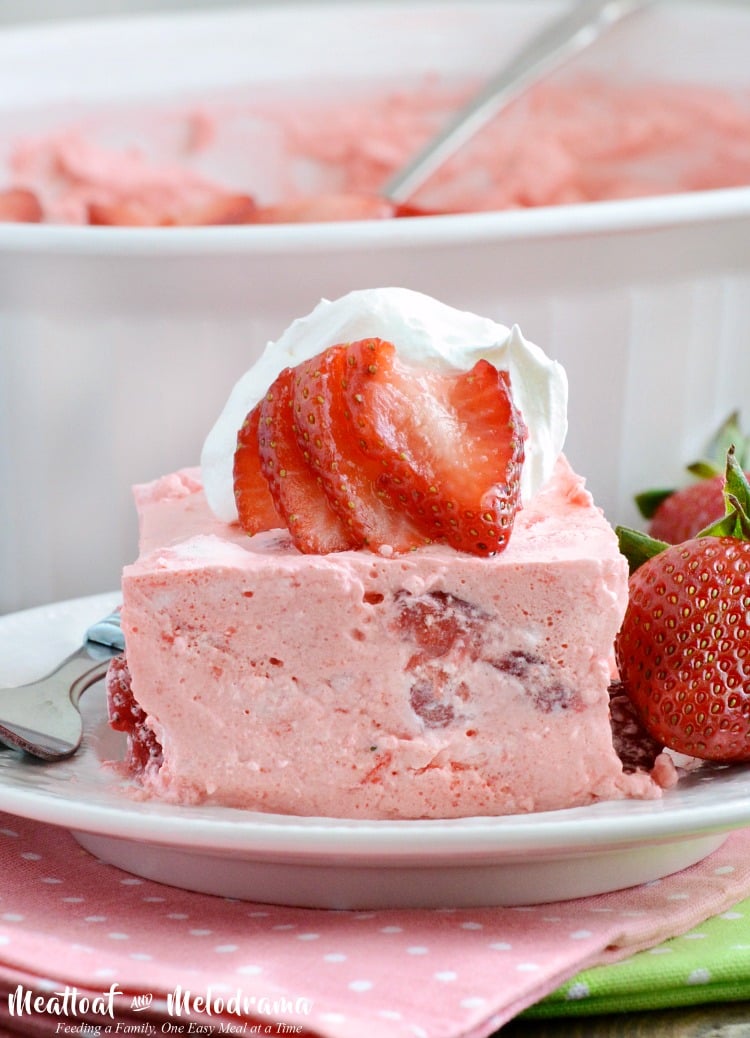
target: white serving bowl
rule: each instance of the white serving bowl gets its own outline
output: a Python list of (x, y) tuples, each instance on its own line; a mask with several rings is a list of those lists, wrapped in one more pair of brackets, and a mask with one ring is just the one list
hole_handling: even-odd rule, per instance
[[(507, 212), (340, 224), (157, 229), (0, 224), (0, 612), (117, 585), (121, 567), (137, 550), (129, 485), (197, 461), (203, 439), (238, 375), (293, 318), (353, 288), (402, 284), (521, 329), (567, 367), (571, 387), (568, 453), (612, 521), (632, 521), (635, 490), (676, 479), (730, 409), (741, 407), (750, 382), (750, 187), (627, 201)], [(424, 3), (276, 6), (7, 30), (0, 34), (0, 133), (38, 107), (160, 99), (272, 80), (301, 88), (332, 66), (342, 79), (369, 81), (439, 70), (450, 77), (487, 74), (561, 5), (555, 3), (491, 2)], [(750, 10), (707, 2), (659, 7), (617, 29), (581, 62), (584, 68), (723, 85), (749, 84)]]

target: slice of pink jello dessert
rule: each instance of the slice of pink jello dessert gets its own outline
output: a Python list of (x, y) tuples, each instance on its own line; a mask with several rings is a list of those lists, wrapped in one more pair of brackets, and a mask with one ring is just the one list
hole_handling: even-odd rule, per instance
[(625, 767), (613, 741), (609, 694), (612, 646), (627, 605), (628, 569), (610, 526), (563, 455), (568, 387), (563, 370), (513, 328), (458, 311), (405, 288), (356, 291), (295, 322), (237, 384), (204, 447), (201, 470), (186, 470), (136, 489), (141, 541), (139, 559), (124, 570), (122, 620), (127, 652), (109, 673), (111, 723), (128, 734), (126, 769), (147, 793), (178, 803), (210, 802), (264, 812), (355, 818), (442, 818), (544, 811), (627, 797), (656, 797), (675, 769), (627, 750)]
[(206, 504), (197, 471), (183, 472), (137, 490), (141, 535), (141, 558), (123, 571), (123, 619), (128, 663), (112, 669), (109, 685), (114, 720), (129, 729), (131, 769), (147, 791), (183, 804), (208, 800), (237, 807), (289, 814), (376, 818), (441, 818), (550, 810), (621, 797), (657, 797), (661, 789), (647, 772), (625, 773), (613, 746), (609, 714), (610, 655), (627, 598), (627, 566), (610, 527), (564, 459), (559, 460), (552, 479), (519, 515), (507, 549), (489, 560), (433, 545), (393, 559), (357, 550), (316, 557), (297, 552), (285, 531), (264, 532), (248, 538), (238, 527), (217, 522)]

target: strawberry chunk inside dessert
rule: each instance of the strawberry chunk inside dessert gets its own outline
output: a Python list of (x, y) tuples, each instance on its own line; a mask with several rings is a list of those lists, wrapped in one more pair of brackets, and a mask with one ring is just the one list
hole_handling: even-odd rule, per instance
[(161, 765), (163, 755), (161, 746), (147, 720), (147, 715), (134, 697), (131, 684), (131, 678), (126, 659), (122, 657), (115, 657), (109, 667), (106, 681), (109, 722), (112, 728), (128, 734), (128, 747), (125, 765), (136, 774), (141, 773), (150, 765), (158, 769)]
[(407, 664), (406, 671), (414, 676), (411, 694), (412, 707), (429, 726), (441, 726), (453, 720), (454, 710), (450, 704), (451, 696), (464, 701), (470, 696), (466, 680), (467, 667), (477, 664), (490, 667), (498, 672), (497, 681), (514, 681), (522, 684), (533, 708), (546, 714), (559, 710), (580, 710), (583, 704), (576, 691), (544, 657), (534, 651), (515, 649), (508, 651), (499, 649), (491, 615), (475, 604), (443, 592), (432, 592), (418, 597), (401, 591), (396, 597), (399, 610), (394, 632), (405, 641), (414, 644), (414, 651)]

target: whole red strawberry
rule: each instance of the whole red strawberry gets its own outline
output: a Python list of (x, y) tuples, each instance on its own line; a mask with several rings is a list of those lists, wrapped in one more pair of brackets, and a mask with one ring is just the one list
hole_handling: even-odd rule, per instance
[(670, 494), (663, 500), (654, 513), (648, 528), (651, 536), (667, 543), (676, 544), (695, 536), (702, 530), (721, 516), (724, 510), (723, 488), (724, 478), (719, 474), (681, 488)]
[(750, 532), (750, 486), (730, 450), (725, 481), (726, 517), (700, 536), (669, 547), (622, 529), (618, 532), (623, 550), (633, 558), (632, 547), (643, 551), (630, 578), (628, 607), (614, 648), (622, 682), (646, 730), (655, 739), (673, 750), (703, 759), (728, 762), (750, 759)]
[(750, 455), (750, 442), (740, 428), (738, 415), (734, 413), (725, 421), (708, 446), (706, 457), (689, 465), (688, 470), (698, 481), (677, 489), (651, 489), (636, 496), (636, 503), (643, 517), (649, 520), (648, 531), (651, 537), (670, 544), (676, 544), (695, 536), (723, 516), (725, 509), (724, 494), (724, 465), (728, 448), (732, 445), (736, 459), (747, 468)]

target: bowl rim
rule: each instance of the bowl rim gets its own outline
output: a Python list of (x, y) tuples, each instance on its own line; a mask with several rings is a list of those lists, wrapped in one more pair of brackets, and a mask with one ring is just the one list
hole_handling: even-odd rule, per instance
[(166, 255), (307, 253), (323, 250), (342, 253), (363, 249), (416, 248), (519, 241), (553, 241), (684, 228), (693, 225), (733, 222), (750, 216), (750, 186), (618, 200), (531, 208), (522, 210), (488, 211), (377, 220), (308, 223), (159, 228), (141, 227), (93, 227), (81, 225), (0, 223), (0, 251), (8, 253), (74, 253), (84, 255)]

